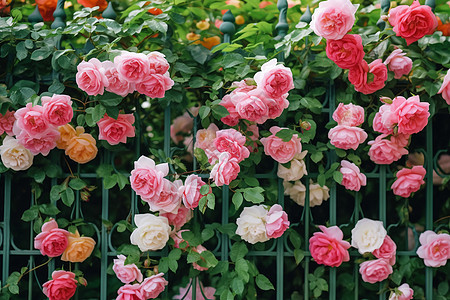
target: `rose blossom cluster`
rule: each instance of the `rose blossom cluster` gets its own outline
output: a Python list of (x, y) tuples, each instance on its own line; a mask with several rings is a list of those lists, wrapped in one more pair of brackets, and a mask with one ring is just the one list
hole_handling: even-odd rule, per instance
[(400, 159), (404, 155), (409, 152), (404, 148), (408, 145), (410, 135), (421, 131), (428, 124), (429, 110), (429, 103), (421, 102), (419, 96), (413, 96), (407, 99), (400, 95), (392, 100), (386, 97), (380, 98), (384, 103), (376, 114), (373, 121), (373, 129), (382, 134), (373, 141), (368, 142), (370, 146), (369, 155), (371, 160), (378, 164), (389, 164)]
[[(284, 191), (284, 195), (289, 195), (292, 200), (301, 206), (305, 206), (306, 192), (306, 188), (304, 184), (299, 180), (293, 184), (287, 181), (283, 181)], [(317, 183), (314, 183), (310, 178), (309, 189), (309, 207), (320, 206), (324, 200), (325, 201), (329, 199), (329, 188), (326, 186), (321, 186)]]
[(360, 254), (371, 253), (377, 258), (372, 260), (368, 260), (361, 263), (359, 271), (362, 277), (365, 282), (373, 283), (385, 280), (393, 271), (392, 267), (395, 263), (396, 259), (396, 244), (387, 234), (382, 222), (365, 218), (360, 220), (359, 220), (351, 232), (352, 236), (351, 245), (356, 248), (357, 248)]
[(245, 207), (236, 221), (237, 227), (236, 233), (244, 240), (252, 244), (259, 242), (263, 242), (267, 241), (271, 238), (278, 238), (283, 234), (285, 230), (289, 228), (290, 223), (288, 220), (288, 216), (281, 206), (277, 204), (274, 204), (269, 211), (265, 205), (256, 205), (249, 207)]
[(56, 142), (56, 147), (59, 149), (65, 150), (65, 154), (75, 161), (81, 164), (87, 163), (95, 158), (98, 152), (98, 149), (96, 145), (96, 141), (91, 134), (85, 133), (85, 129), (81, 126), (77, 126), (75, 129), (69, 124), (58, 126), (59, 138)]
[(58, 228), (58, 223), (53, 219), (51, 219), (42, 225), (41, 232), (34, 238), (34, 247), (40, 251), (42, 255), (45, 255), (51, 257), (56, 257), (61, 255), (61, 260), (72, 262), (82, 262), (89, 257), (94, 249), (96, 243), (91, 237), (81, 237), (78, 231), (71, 233), (63, 229)]
[(240, 119), (246, 120), (260, 124), (264, 123), (267, 119), (274, 119), (280, 116), (284, 109), (290, 105), (287, 99), (289, 91), (294, 88), (292, 73), (290, 69), (277, 63), (277, 59), (272, 59), (262, 65), (261, 71), (256, 73), (253, 79), (249, 78), (232, 84), (233, 92), (224, 96), (220, 104), (226, 108), (229, 114), (220, 120), (227, 125), (232, 126), (237, 125)]
[[(169, 282), (163, 278), (164, 273), (161, 273), (153, 275), (144, 279), (141, 270), (134, 264), (125, 264), (126, 257), (123, 255), (118, 255), (116, 259), (113, 260), (113, 270), (120, 281), (125, 284), (117, 290), (118, 296), (116, 299), (133, 299), (144, 300), (157, 298), (160, 293), (164, 291), (165, 287)], [(133, 282), (137, 282), (138, 283), (130, 284)]]
[(82, 61), (77, 67), (76, 81), (79, 88), (84, 91), (89, 95), (103, 95), (105, 90), (124, 97), (130, 93), (135, 91), (153, 98), (160, 98), (164, 97), (166, 91), (173, 87), (174, 82), (170, 77), (168, 71), (170, 66), (162, 53), (155, 51), (146, 55), (142, 53), (135, 53), (121, 50), (121, 54), (114, 58), (114, 62), (108, 61), (101, 62), (97, 59), (93, 58), (88, 61)]
[(364, 121), (364, 109), (358, 105), (340, 103), (334, 112), (332, 118), (339, 124), (329, 130), (328, 136), (331, 144), (338, 148), (346, 150), (351, 149), (356, 150), (360, 144), (364, 142), (368, 135), (363, 129), (359, 127)]
[(429, 267), (436, 267), (445, 266), (447, 262), (450, 258), (450, 235), (446, 233), (441, 233), (437, 234), (434, 232), (429, 230), (424, 232), (420, 235), (419, 239), (421, 246), (417, 250), (417, 254), (420, 258), (424, 259), (424, 264)]
[[(73, 116), (72, 103), (70, 96), (56, 94), (51, 97), (45, 96), (41, 98), (42, 105), (34, 105), (28, 102), (25, 107), (19, 109), (15, 112), (8, 112), (0, 118), (0, 126), (1, 130), (11, 136), (16, 135), (15, 140), (9, 138), (4, 140), (1, 150), (2, 155), (2, 159), (5, 165), (15, 170), (23, 170), (28, 168), (32, 163), (32, 156), (39, 154), (46, 156), (55, 147), (60, 135), (56, 127), (69, 123)], [(20, 144), (23, 148), (17, 145)], [(17, 152), (14, 154), (16, 148)]]

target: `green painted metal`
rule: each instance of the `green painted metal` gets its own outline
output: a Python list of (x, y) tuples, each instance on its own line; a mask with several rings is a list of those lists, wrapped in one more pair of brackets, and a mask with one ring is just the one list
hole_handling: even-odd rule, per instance
[(64, 28), (66, 24), (65, 23), (66, 15), (64, 9), (64, 5), (65, 1), (63, 0), (58, 0), (56, 8), (53, 14), (54, 18), (55, 18), (53, 23), (51, 24), (51, 28), (53, 29), (60, 28)]
[[(9, 173), (1, 176), (4, 197), (3, 206), (3, 218), (0, 222), (0, 250), (2, 275), (1, 279), (4, 283), (11, 272), (11, 258), (21, 257), (25, 258), (30, 268), (36, 265), (36, 260), (41, 254), (33, 248), (33, 223), (30, 227), (30, 236), (27, 249), (18, 248), (13, 244), (11, 213), (12, 188), (14, 179)], [(292, 260), (293, 253), (289, 248), (287, 239), (285, 235), (276, 241), (271, 249), (263, 251), (250, 251), (248, 257), (276, 257), (276, 300), (287, 299), (289, 295), (284, 295), (284, 288), (285, 280), (284, 275), (285, 265)], [(296, 228), (303, 231), (303, 248), (305, 255), (303, 266), (304, 281), (303, 299), (311, 299), (308, 276), (311, 272), (312, 266), (307, 242), (311, 235), (311, 228), (315, 226), (309, 203), (309, 178), (315, 178), (316, 174), (307, 174), (305, 178), (306, 193), (305, 206), (302, 212), (300, 224), (291, 224)], [(100, 299), (107, 299), (108, 291), (108, 279), (107, 270), (112, 258), (117, 254), (112, 241), (116, 226), (109, 231), (104, 225), (99, 228), (94, 224), (98, 237), (98, 248), (101, 254), (100, 273), (100, 288), (99, 295)], [(433, 169), (437, 169), (436, 163), (437, 155), (433, 156), (433, 143), (432, 120), (426, 128), (426, 166), (427, 171), (426, 184), (426, 229), (433, 229)], [(386, 166), (382, 166), (366, 175), (369, 179), (378, 180), (379, 202), (378, 200), (379, 218), (387, 227), (387, 201), (386, 197), (387, 181), (392, 177)], [(331, 120), (333, 112), (336, 106), (335, 84), (331, 81), (326, 83), (327, 93), (323, 112)], [(330, 190), (329, 209), (329, 225), (337, 225), (337, 213), (339, 205), (339, 199), (336, 186), (331, 186)], [(223, 43), (229, 43), (235, 31), (234, 17), (229, 10), (223, 17), (224, 22), (220, 28), (224, 35)], [(287, 4), (286, 0), (280, 0), (277, 5), (280, 10), (280, 19), (276, 28), (278, 32), (277, 39), (282, 39), (287, 32), (287, 26), (286, 14)], [(169, 105), (165, 108), (164, 129), (164, 152), (166, 156), (171, 156), (170, 139), (171, 111)], [(222, 190), (222, 204), (215, 209), (221, 210), (221, 224), (229, 224), (229, 214), (230, 190), (225, 186)], [(229, 260), (230, 240), (226, 234), (219, 234), (219, 246), (214, 253), (222, 260)], [(141, 136), (144, 132), (141, 122), (140, 104), (136, 98), (136, 147), (135, 152), (136, 158), (140, 157)], [(110, 219), (109, 209), (113, 191), (102, 188), (101, 194), (101, 219)], [(337, 268), (329, 268), (329, 299), (340, 299), (337, 290)], [(364, 216), (361, 207), (361, 194), (356, 191), (354, 199), (354, 210), (350, 222), (341, 226), (351, 226), (359, 219)], [(433, 272), (432, 268), (426, 268), (425, 294), (427, 299), (433, 299)], [(354, 293), (354, 299), (360, 299), (360, 277), (357, 264), (353, 267)], [(138, 196), (130, 190), (131, 207), (127, 216), (131, 219), (138, 211)], [(79, 192), (76, 192), (75, 205), (71, 217), (76, 218), (83, 216), (82, 205)], [(57, 9), (54, 14), (55, 18), (52, 28), (64, 27), (65, 12)], [(28, 286), (27, 299), (33, 299), (33, 290), (36, 286), (35, 281), (41, 286), (36, 277), (28, 276)], [(114, 158), (109, 151), (104, 151), (101, 156), (102, 163), (114, 165)], [(284, 206), (284, 190), (282, 182), (279, 178), (277, 194), (279, 204)], [(95, 180), (96, 173), (83, 173), (79, 164), (77, 171), (85, 180)], [(255, 178), (270, 179), (277, 179), (276, 172), (272, 172), (268, 174), (256, 174)], [(338, 161), (335, 152), (329, 152), (328, 157), (328, 165)], [(415, 251), (397, 251), (398, 256), (416, 256)], [(311, 13), (308, 7), (301, 20), (307, 22), (311, 21)], [(56, 266), (53, 260), (47, 267), (49, 277)], [(158, 257), (167, 256), (167, 249), (150, 255)], [(40, 15), (36, 8), (37, 15), (30, 16), (30, 22), (38, 22)], [(197, 278), (190, 284), (195, 299)], [(111, 11), (104, 10), (104, 18), (115, 18)], [(382, 0), (382, 11), (388, 9), (389, 1)], [(198, 127), (197, 117), (194, 123), (194, 138)], [(386, 293), (378, 295), (380, 299), (386, 299)], [(61, 9), (63, 1), (59, 0), (57, 6)], [(51, 179), (51, 185), (57, 184), (56, 179)], [(434, 1), (427, 1), (427, 5), (433, 6)], [(193, 166), (196, 170), (197, 163), (194, 158)], [(12, 78), (8, 79), (8, 85), (12, 84)], [(284, 56), (279, 56), (280, 61), (284, 60)], [(113, 8), (110, 1), (108, 9)], [(32, 196), (30, 203), (34, 204)], [(417, 244), (417, 234), (414, 229)]]
[(383, 17), (387, 16), (389, 11), (390, 5), (390, 1), (388, 0), (381, 0), (381, 5), (380, 18), (377, 23), (377, 26), (382, 30), (384, 30), (386, 26), (386, 20), (383, 19)]
[(102, 15), (104, 18), (111, 19), (115, 20), (117, 17), (117, 15), (114, 9), (111, 0), (108, 4), (107, 8), (103, 11)]

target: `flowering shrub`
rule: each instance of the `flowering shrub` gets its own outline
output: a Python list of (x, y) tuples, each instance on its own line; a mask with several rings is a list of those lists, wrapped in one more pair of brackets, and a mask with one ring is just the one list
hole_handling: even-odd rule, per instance
[[(0, 77), (0, 170), (5, 188), (4, 210), (32, 225), (32, 246), (17, 236), (25, 232), (23, 223), (2, 219), (2, 250), (13, 247), (18, 254), (25, 248), (37, 261), (21, 268), (15, 260), (8, 268), (14, 272), (2, 281), (0, 297), (21, 297), (26, 287), (22, 279), (32, 271), (45, 282), (42, 290), (30, 291), (34, 298), (69, 299), (78, 291), (80, 298), (153, 299), (273, 299), (326, 298), (352, 298), (355, 292), (372, 299), (377, 292), (390, 299), (444, 299), (449, 296), (447, 262), (449, 255), (448, 143), (449, 63), (449, 38), (439, 29), (437, 16), (445, 23), (449, 5), (439, 0), (435, 10), (416, 1), (409, 3), (392, 3), (392, 9), (344, 0), (328, 0), (310, 4), (314, 13), (296, 1), (260, 1), (214, 0), (210, 1), (128, 1), (66, 1), (67, 23), (56, 9), (56, 1), (37, 1), (43, 22), (33, 18), (34, 5), (26, 2), (16, 3), (9, 16), (0, 19), (0, 64), (6, 66)], [(9, 14), (8, 9), (0, 5), (0, 14)], [(35, 270), (48, 264), (48, 273)], [(22, 200), (32, 194), (30, 206)]]

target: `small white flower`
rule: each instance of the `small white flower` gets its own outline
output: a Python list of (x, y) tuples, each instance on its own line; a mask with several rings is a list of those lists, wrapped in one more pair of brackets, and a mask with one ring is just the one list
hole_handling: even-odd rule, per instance
[(252, 244), (259, 242), (264, 242), (269, 240), (266, 233), (266, 229), (265, 225), (266, 221), (266, 217), (268, 212), (263, 205), (255, 205), (251, 207), (245, 207), (236, 222), (238, 226), (236, 232), (236, 234), (240, 235), (242, 239)]
[(0, 151), (1, 159), (6, 168), (10, 168), (16, 171), (25, 170), (29, 168), (33, 163), (33, 159), (34, 157), (31, 152), (18, 142), (14, 137), (6, 136), (3, 142), (2, 146), (0, 146)]
[(134, 218), (135, 223), (137, 227), (132, 233), (130, 237), (131, 243), (138, 246), (142, 252), (149, 251), (153, 251), (162, 249), (166, 244), (169, 238), (171, 228), (166, 217), (156, 216), (152, 214), (137, 214)]
[(367, 252), (371, 252), (381, 247), (386, 236), (387, 232), (383, 225), (382, 221), (376, 221), (369, 219), (365, 218), (360, 220), (359, 220), (355, 226), (352, 230), (352, 238), (351, 245), (356, 248), (357, 248), (360, 254), (363, 254)]

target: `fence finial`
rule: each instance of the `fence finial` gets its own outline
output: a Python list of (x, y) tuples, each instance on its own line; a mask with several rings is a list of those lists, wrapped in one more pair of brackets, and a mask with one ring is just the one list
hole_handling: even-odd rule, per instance
[(108, 4), (107, 8), (103, 11), (102, 16), (103, 18), (115, 20), (117, 17), (117, 15), (112, 5), (112, 1), (111, 0)]
[(287, 13), (288, 5), (287, 0), (278, 0), (277, 7), (279, 11), (280, 11), (278, 24), (275, 27), (278, 32), (278, 34), (275, 38), (275, 40), (279, 40), (283, 39), (285, 35), (286, 35), (289, 28), (289, 26), (287, 22)]
[(66, 24), (65, 23), (66, 15), (64, 11), (64, 0), (58, 0), (56, 8), (53, 14), (53, 15), (55, 19), (51, 26), (52, 29), (60, 28), (64, 28)]
[(231, 37), (235, 32), (235, 24), (234, 26), (235, 18), (233, 14), (232, 14), (230, 10), (229, 10), (224, 14), (223, 18), (223, 22), (220, 27), (220, 30), (224, 35), (223, 43), (230, 43), (231, 41)]
[(43, 19), (39, 11), (38, 5), (37, 3), (35, 9), (32, 14), (29, 15), (28, 20), (29, 22), (33, 24), (41, 22), (43, 22)]
[(425, 6), (426, 5), (430, 7), (431, 7), (431, 8), (434, 13), (435, 5), (435, 0), (426, 0), (425, 2)]
[(305, 13), (301, 16), (300, 21), (308, 23), (310, 23), (312, 19), (312, 16), (311, 11), (309, 5), (307, 5)]

